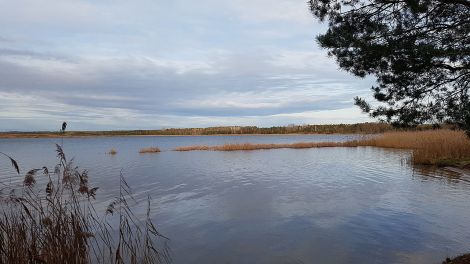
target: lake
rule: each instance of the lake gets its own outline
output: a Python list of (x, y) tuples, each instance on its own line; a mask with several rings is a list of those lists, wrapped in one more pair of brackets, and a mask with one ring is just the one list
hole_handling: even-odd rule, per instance
[[(182, 152), (171, 151), (174, 147), (200, 144), (213, 145), (228, 143), (291, 143), (303, 141), (343, 141), (357, 137), (353, 135), (272, 135), (262, 136), (111, 137), (69, 138), (62, 140), (67, 157), (74, 157), (77, 166), (89, 170), (91, 185), (100, 187), (97, 194), (98, 207), (104, 211), (104, 206), (118, 194), (120, 171), (131, 186), (136, 200), (144, 207), (147, 196), (151, 196), (153, 218), (160, 232), (171, 239), (170, 244), (174, 263), (427, 263), (439, 263), (446, 257), (470, 251), (470, 177), (456, 172), (409, 165), (406, 161), (410, 156), (410, 151), (367, 147), (353, 148), (290, 149), (223, 152), (204, 151)], [(0, 139), (0, 151), (9, 154), (18, 161), (23, 174), (30, 169), (46, 165), (52, 167), (57, 162), (54, 143), (61, 143), (61, 139)], [(4, 183), (21, 184), (23, 178), (15, 175), (7, 159), (0, 159), (0, 178)], [(140, 148), (158, 146), (163, 152), (154, 154), (138, 154)], [(112, 147), (119, 152), (114, 156), (106, 154)]]

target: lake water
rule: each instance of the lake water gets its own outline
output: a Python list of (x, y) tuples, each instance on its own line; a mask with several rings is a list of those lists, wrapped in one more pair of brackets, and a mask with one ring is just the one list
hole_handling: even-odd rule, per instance
[[(288, 136), (113, 137), (77, 138), (64, 139), (64, 149), (68, 157), (75, 157), (75, 163), (81, 168), (89, 170), (91, 184), (100, 187), (96, 201), (105, 206), (118, 192), (121, 170), (133, 190), (135, 198), (143, 204), (147, 196), (151, 196), (153, 218), (161, 233), (169, 237), (174, 263), (420, 263), (439, 263), (446, 257), (470, 251), (470, 179), (466, 175), (443, 170), (434, 170), (424, 167), (411, 167), (406, 161), (411, 152), (367, 147), (353, 148), (290, 149), (224, 152), (170, 152), (173, 147), (200, 144), (214, 145), (237, 142), (264, 143), (279, 143), (307, 141), (340, 141), (354, 138), (353, 135), (296, 135)], [(23, 174), (30, 169), (46, 165), (52, 167), (56, 162), (55, 143), (60, 143), (62, 139), (0, 139), (0, 151), (10, 154), (19, 162)], [(15, 176), (7, 159), (0, 159), (0, 180), (21, 185), (23, 177)], [(138, 154), (140, 148), (158, 146), (163, 150), (160, 154)], [(113, 156), (104, 154), (114, 147), (119, 152)]]

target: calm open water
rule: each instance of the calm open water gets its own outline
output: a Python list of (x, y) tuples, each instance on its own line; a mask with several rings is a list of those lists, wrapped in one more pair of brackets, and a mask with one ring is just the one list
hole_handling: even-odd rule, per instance
[[(275, 143), (310, 141), (337, 141), (351, 139), (352, 135), (297, 135), (292, 136), (224, 136), (168, 137), (117, 137), (71, 138), (64, 139), (64, 149), (68, 157), (75, 157), (75, 163), (81, 168), (89, 170), (91, 184), (100, 187), (96, 201), (103, 206), (118, 194), (120, 170), (133, 189), (135, 198), (143, 204), (149, 194), (152, 198), (153, 218), (161, 233), (169, 237), (174, 263), (421, 263), (440, 263), (445, 257), (470, 252), (470, 177), (462, 174), (422, 167), (415, 168), (404, 162), (411, 152), (365, 147), (359, 148), (288, 149), (226, 152), (170, 152), (173, 147), (200, 144), (215, 145), (234, 142)], [(55, 143), (61, 143), (61, 139), (0, 139), (0, 150), (17, 159), (23, 174), (30, 169), (46, 165), (52, 167), (56, 162)], [(24, 178), (14, 175), (8, 160), (1, 158), (0, 163), (0, 181), (20, 184)], [(164, 151), (157, 154), (138, 154), (139, 148), (158, 146)], [(113, 146), (119, 153), (114, 156), (104, 154)]]

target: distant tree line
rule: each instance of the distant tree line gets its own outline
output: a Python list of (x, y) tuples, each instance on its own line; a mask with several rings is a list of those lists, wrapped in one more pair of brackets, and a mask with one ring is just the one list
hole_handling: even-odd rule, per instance
[(246, 126), (235, 126), (219, 127), (197, 128), (169, 129), (154, 131), (145, 131), (150, 133), (155, 132), (167, 135), (196, 135), (241, 134), (310, 134), (314, 133), (323, 134), (329, 134), (338, 133), (342, 134), (353, 133), (380, 133), (393, 129), (390, 125), (383, 123), (362, 123), (360, 124), (344, 124), (322, 125), (300, 125), (278, 126), (268, 127)]
[[(105, 131), (79, 131), (57, 132), (10, 132), (0, 133), (0, 137), (54, 137), (59, 135), (64, 136), (110, 136), (143, 135), (141, 136), (150, 135), (239, 135), (262, 134), (353, 134), (374, 134), (397, 130), (404, 130), (404, 128), (399, 129), (387, 123), (359, 123), (355, 124), (340, 124), (318, 125), (300, 125), (278, 126), (268, 127), (246, 126), (225, 126), (201, 128), (174, 128), (155, 130), (127, 130)], [(412, 128), (408, 128), (405, 130), (424, 130), (444, 127), (449, 128), (454, 128), (449, 125), (429, 125), (425, 124)]]

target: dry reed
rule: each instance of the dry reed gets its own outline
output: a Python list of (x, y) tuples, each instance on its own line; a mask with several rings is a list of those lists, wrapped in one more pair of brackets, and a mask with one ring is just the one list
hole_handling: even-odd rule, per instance
[(203, 150), (205, 151), (210, 150), (214, 150), (213, 147), (209, 146), (201, 145), (197, 145), (193, 146), (186, 146), (178, 147), (172, 150), (177, 151), (186, 151)]
[[(170, 259), (167, 247), (160, 248), (157, 243), (165, 245), (167, 239), (158, 233), (150, 218), (149, 204), (144, 221), (136, 217), (130, 207), (131, 191), (121, 174), (119, 194), (108, 206), (105, 214), (101, 218), (92, 205), (98, 188), (90, 186), (87, 171), (81, 171), (74, 165), (72, 160), (67, 160), (61, 146), (57, 145), (57, 153), (59, 162), (52, 171), (45, 167), (28, 171), (24, 177), (23, 186), (16, 188), (10, 185), (2, 183), (3, 187), (0, 192), (0, 263), (47, 263), (51, 264), (68, 263), (149, 263), (169, 263)], [(16, 172), (20, 173), (18, 165), (11, 157), (7, 156), (11, 160)]]
[(376, 137), (371, 138), (359, 143), (368, 146), (373, 146), (386, 148), (409, 149), (413, 150), (413, 154), (412, 159), (413, 163), (418, 164), (452, 165), (452, 163), (465, 160), (470, 158), (470, 140), (466, 135), (464, 131), (458, 130), (430, 130), (426, 131), (392, 132), (388, 132)]
[(114, 148), (113, 148), (106, 154), (112, 155), (116, 155), (117, 154), (117, 150)]
[(178, 147), (173, 150), (176, 151), (193, 151), (197, 150), (212, 151), (236, 151), (245, 150), (243, 151), (270, 149), (293, 148), (297, 149), (306, 148), (336, 147), (341, 147), (345, 143), (339, 142), (298, 142), (300, 143), (284, 144), (254, 144), (250, 143), (234, 144), (228, 144), (216, 146), (206, 146), (202, 145)]
[(237, 144), (228, 144), (216, 146), (206, 146), (202, 145), (177, 147), (174, 151), (192, 151), (196, 150), (209, 151), (238, 151), (242, 150), (246, 151), (253, 150), (269, 149), (292, 148), (296, 149), (309, 148), (338, 147), (355, 147), (366, 146), (401, 149), (413, 149), (412, 162), (416, 164), (424, 164), (451, 165), (456, 162), (470, 158), (470, 141), (463, 131), (457, 130), (445, 130), (440, 130), (387, 132), (376, 136), (366, 137), (362, 139), (343, 142), (303, 142), (288, 144), (253, 144), (249, 143)]
[(157, 147), (149, 147), (147, 148), (143, 148), (139, 150), (139, 153), (143, 154), (146, 153), (157, 153), (162, 151)]

